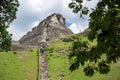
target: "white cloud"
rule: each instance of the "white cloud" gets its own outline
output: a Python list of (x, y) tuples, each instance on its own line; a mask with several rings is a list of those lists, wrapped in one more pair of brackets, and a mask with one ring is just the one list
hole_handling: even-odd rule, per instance
[(83, 27), (79, 24), (73, 23), (69, 26), (69, 28), (72, 32), (76, 34), (76, 33), (83, 32), (85, 28), (86, 29), (88, 27)]
[(8, 30), (11, 35), (12, 33), (12, 38), (15, 40), (17, 40), (24, 35), (25, 35), (25, 32), (23, 32), (16, 28), (17, 26), (12, 25), (6, 30)]
[(97, 4), (99, 0), (92, 0), (90, 1), (84, 0), (83, 3), (84, 6), (89, 6), (89, 8), (94, 8), (96, 4)]
[(41, 22), (38, 21), (36, 21), (32, 23), (30, 27), (29, 31), (34, 27), (35, 27)]
[[(30, 30), (40, 22), (48, 16), (54, 13), (59, 13), (63, 15), (63, 17), (65, 17), (67, 21), (68, 22), (73, 24), (69, 27), (75, 32), (83, 31), (88, 25), (88, 16), (85, 16), (85, 19), (82, 19), (78, 16), (80, 16), (78, 12), (78, 14), (74, 14), (71, 9), (68, 8), (68, 4), (72, 1), (70, 0), (19, 0), (20, 6), (18, 9), (17, 15), (17, 19), (11, 24), (9, 29), (8, 30), (13, 34), (13, 38), (14, 40), (18, 40), (26, 33)], [(97, 1), (93, 0), (91, 4), (84, 2), (84, 4), (90, 6), (88, 5), (92, 6), (96, 4), (96, 2)]]
[(39, 12), (37, 11), (42, 11), (42, 10), (45, 6), (44, 5), (44, 1), (42, 0), (33, 0), (35, 1), (31, 0), (26, 0), (26, 2), (30, 8), (31, 10), (37, 12), (35, 11)]
[(79, 27), (74, 23), (70, 25), (69, 28), (73, 33), (79, 33), (81, 31), (77, 28)]

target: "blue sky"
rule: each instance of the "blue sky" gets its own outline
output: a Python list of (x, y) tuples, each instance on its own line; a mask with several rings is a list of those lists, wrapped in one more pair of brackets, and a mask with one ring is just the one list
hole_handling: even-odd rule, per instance
[[(13, 37), (12, 35), (13, 40), (18, 40), (29, 31), (34, 27), (36, 26), (43, 20), (48, 16), (54, 13), (59, 13), (65, 17), (66, 19), (66, 23), (67, 27), (73, 31), (75, 33), (80, 33), (78, 32), (82, 31), (88, 27), (88, 18), (90, 17), (86, 16), (85, 15), (85, 19), (83, 19), (78, 16), (80, 16), (79, 12), (78, 14), (74, 14), (71, 9), (68, 8), (68, 4), (72, 1), (70, 0), (19, 0), (20, 5), (18, 9), (17, 15), (17, 19), (16, 19), (13, 21), (8, 29), (9, 32), (13, 34)], [(90, 7), (94, 7), (95, 3), (96, 5), (97, 0), (92, 0), (92, 3), (89, 2), (85, 0), (86, 1), (82, 4), (85, 5), (86, 5)]]
[(66, 22), (66, 26), (68, 27), (73, 23), (71, 23), (67, 21)]

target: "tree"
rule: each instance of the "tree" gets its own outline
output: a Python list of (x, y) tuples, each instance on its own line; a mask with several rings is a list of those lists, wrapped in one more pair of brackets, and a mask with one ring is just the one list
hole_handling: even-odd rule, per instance
[[(89, 48), (89, 44), (86, 42), (84, 42), (79, 39), (73, 42), (72, 51), (69, 57), (72, 62), (72, 63), (69, 69), (72, 71), (78, 68), (80, 65), (85, 66), (84, 69), (85, 74), (88, 76), (93, 76), (94, 72), (98, 71), (99, 73), (103, 74), (107, 74), (110, 70), (110, 63), (115, 62), (120, 58), (120, 0), (99, 0), (99, 1), (96, 6), (95, 9), (88, 10), (88, 7), (83, 5), (82, 6), (83, 0), (73, 0), (71, 1), (73, 2), (69, 3), (69, 7), (72, 9), (74, 13), (76, 13), (80, 12), (81, 18), (83, 15), (87, 15), (90, 11), (89, 17), (90, 17), (89, 23), (89, 27), (90, 31), (88, 35), (88, 39), (91, 41), (93, 41), (95, 38), (97, 41), (97, 42), (96, 46), (90, 47)], [(85, 65), (85, 63), (88, 63), (88, 65)], [(100, 56), (105, 56), (104, 58)], [(89, 1), (91, 0), (87, 0)]]
[(18, 0), (0, 0), (0, 51), (4, 51), (2, 50), (8, 51), (10, 49), (11, 41), (11, 36), (13, 35), (9, 34), (9, 32), (7, 30), (7, 29), (12, 21), (16, 18), (17, 7), (19, 6)]

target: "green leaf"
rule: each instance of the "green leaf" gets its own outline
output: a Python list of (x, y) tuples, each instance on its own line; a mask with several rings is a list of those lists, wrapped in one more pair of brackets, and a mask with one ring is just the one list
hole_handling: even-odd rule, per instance
[(89, 11), (88, 8), (89, 7), (84, 7), (82, 10), (82, 14), (87, 15)]
[(71, 2), (70, 4), (69, 2), (69, 6), (68, 4), (69, 8), (73, 9), (71, 8), (75, 8), (76, 4), (75, 2)]
[(92, 66), (86, 66), (88, 67), (84, 68), (84, 72), (86, 76), (92, 77), (94, 74), (94, 70)]
[(81, 3), (84, 1), (82, 0), (76, 0), (76, 2)]
[(110, 70), (110, 66), (108, 65), (103, 61), (99, 63), (98, 66), (98, 70), (100, 74), (107, 74)]

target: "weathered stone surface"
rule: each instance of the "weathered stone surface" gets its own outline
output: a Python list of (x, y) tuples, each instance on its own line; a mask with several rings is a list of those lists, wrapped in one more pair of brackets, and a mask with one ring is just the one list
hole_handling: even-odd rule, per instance
[(16, 51), (21, 50), (25, 50), (26, 48), (24, 46), (20, 45), (21, 44), (17, 41), (12, 41), (11, 48), (12, 51), (14, 51), (18, 50)]
[(55, 14), (53, 14), (49, 16), (41, 22), (40, 22), (38, 26), (33, 28), (32, 31), (30, 31), (19, 40), (19, 43), (22, 45), (26, 45), (37, 46), (38, 44), (38, 43), (42, 42), (46, 42), (53, 39), (60, 38), (64, 36), (69, 34), (73, 34), (71, 30), (66, 27), (65, 23), (65, 19), (62, 15), (54, 13)]

